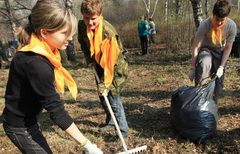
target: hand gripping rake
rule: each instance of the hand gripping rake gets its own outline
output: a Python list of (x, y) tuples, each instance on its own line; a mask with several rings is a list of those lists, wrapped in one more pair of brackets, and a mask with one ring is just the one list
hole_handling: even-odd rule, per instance
[[(135, 154), (139, 152), (141, 152), (147, 149), (147, 146), (146, 145), (139, 147), (129, 150), (127, 148), (126, 144), (124, 140), (118, 124), (115, 117), (112, 109), (109, 102), (108, 97), (107, 99), (108, 92), (109, 91), (105, 90), (104, 91), (102, 94), (104, 98), (108, 108), (111, 116), (113, 120), (118, 134), (123, 146), (124, 150), (124, 152), (117, 153), (120, 154)], [(94, 67), (93, 66), (93, 70), (98, 83), (100, 83), (100, 79)]]

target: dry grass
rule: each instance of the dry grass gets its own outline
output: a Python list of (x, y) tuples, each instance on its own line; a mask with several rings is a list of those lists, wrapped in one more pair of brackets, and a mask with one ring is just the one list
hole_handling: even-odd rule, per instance
[[(186, 53), (189, 51), (183, 51), (174, 54), (168, 53), (160, 48), (151, 49), (151, 54), (147, 56), (139, 56), (140, 50), (130, 50), (127, 56), (129, 63), (130, 73), (127, 85), (121, 97), (124, 103), (125, 110), (129, 126), (130, 137), (128, 143), (129, 150), (130, 149), (144, 145), (148, 146), (147, 151), (143, 152), (145, 154), (176, 153), (240, 153), (240, 77), (239, 79), (240, 60), (235, 58), (229, 59), (225, 82), (225, 88), (219, 104), (219, 115), (218, 128), (216, 134), (202, 145), (196, 145), (188, 140), (180, 137), (173, 129), (170, 120), (170, 112), (171, 92), (183, 85), (194, 85), (188, 79), (187, 74), (190, 67), (190, 56)], [(78, 97), (76, 102), (72, 100), (68, 91), (62, 98), (66, 103), (66, 109), (74, 119), (77, 125), (91, 141), (95, 143), (107, 154), (115, 153), (124, 150), (119, 148), (119, 143), (114, 138), (116, 132), (108, 132), (100, 134), (98, 130), (99, 125), (104, 122), (105, 115), (101, 106), (98, 101), (93, 73), (89, 69), (85, 67), (83, 55), (78, 53), (79, 60), (75, 64), (66, 66), (78, 84), (79, 92)], [(40, 120), (44, 133), (54, 153), (72, 154), (81, 152), (81, 150), (77, 145), (65, 132), (60, 129), (49, 119), (48, 114), (44, 111)], [(2, 119), (0, 119), (0, 152), (5, 154), (9, 153), (14, 154), (19, 152), (5, 135), (2, 126)], [(0, 74), (0, 114), (4, 106), (4, 95), (7, 78), (8, 69), (1, 69)]]

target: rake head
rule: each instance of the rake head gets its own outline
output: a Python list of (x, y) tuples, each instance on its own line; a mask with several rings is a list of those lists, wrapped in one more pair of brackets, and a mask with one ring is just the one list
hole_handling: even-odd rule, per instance
[(147, 149), (147, 146), (145, 145), (140, 147), (138, 147), (130, 150), (126, 150), (128, 151), (117, 153), (120, 154), (136, 154), (140, 152), (142, 152)]

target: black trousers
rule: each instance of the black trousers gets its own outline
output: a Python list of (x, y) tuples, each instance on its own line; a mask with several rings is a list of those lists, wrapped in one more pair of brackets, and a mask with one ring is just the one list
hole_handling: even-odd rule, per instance
[(148, 54), (149, 40), (148, 35), (143, 35), (145, 36), (140, 36), (141, 46), (142, 51), (142, 55)]

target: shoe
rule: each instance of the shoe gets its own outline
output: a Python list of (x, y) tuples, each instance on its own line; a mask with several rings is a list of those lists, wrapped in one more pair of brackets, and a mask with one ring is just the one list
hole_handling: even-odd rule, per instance
[(98, 130), (101, 132), (110, 131), (110, 130), (114, 130), (116, 128), (112, 125), (106, 125), (102, 127)]

